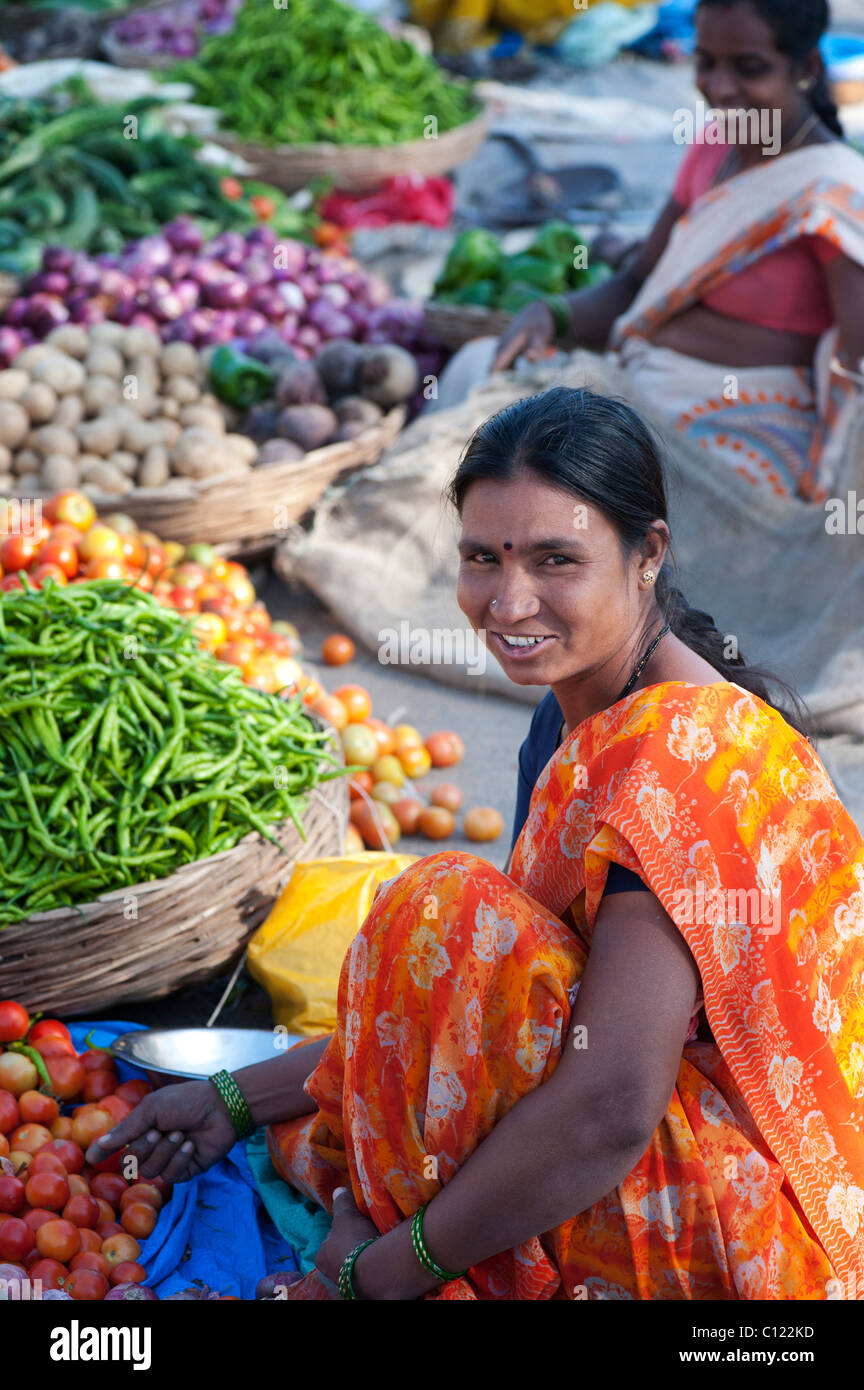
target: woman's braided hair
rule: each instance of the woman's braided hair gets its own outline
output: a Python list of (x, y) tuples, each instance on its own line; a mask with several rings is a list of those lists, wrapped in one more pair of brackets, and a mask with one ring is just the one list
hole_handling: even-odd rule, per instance
[[(648, 533), (658, 520), (667, 521), (668, 505), (660, 446), (645, 421), (628, 403), (582, 388), (559, 387), (516, 401), (480, 424), (468, 444), (446, 494), (460, 513), (470, 483), (482, 479), (505, 482), (525, 471), (580, 502), (592, 503), (613, 525), (626, 555), (643, 548)], [(675, 561), (670, 546), (654, 590), (658, 607), (675, 635), (723, 676), (775, 707), (794, 728), (808, 736), (808, 715), (801, 699), (789, 684), (762, 668), (748, 665), (737, 649), (737, 642), (718, 630), (711, 615), (690, 606), (676, 583)], [(656, 620), (649, 618), (640, 642)]]
[[(830, 25), (830, 14), (827, 0), (699, 0), (696, 10), (710, 8), (730, 8), (745, 2), (773, 31), (779, 52), (783, 53), (795, 64), (801, 64), (818, 50), (820, 41)], [(837, 107), (831, 96), (826, 70), (820, 54), (819, 70), (815, 83), (807, 94), (809, 101), (824, 124), (835, 134), (843, 139), (844, 133)]]

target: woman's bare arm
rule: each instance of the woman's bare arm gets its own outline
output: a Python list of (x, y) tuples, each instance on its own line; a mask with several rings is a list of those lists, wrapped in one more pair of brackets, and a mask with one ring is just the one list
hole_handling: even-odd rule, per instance
[(844, 254), (833, 259), (824, 269), (825, 277), (835, 321), (839, 329), (838, 354), (842, 363), (850, 370), (859, 371), (861, 361), (864, 357), (864, 269)]
[[(601, 907), (587, 964), (574, 1009), (570, 1035), (554, 1076), (514, 1106), (430, 1204), (424, 1220), (424, 1237), (433, 1257), (444, 1269), (461, 1270), (556, 1227), (593, 1205), (622, 1182), (646, 1149), (669, 1103), (699, 986), (698, 968), (683, 938), (653, 895), (640, 892), (611, 895)], [(365, 1250), (356, 1263), (354, 1283), (361, 1297), (376, 1299), (415, 1299), (436, 1286), (414, 1256), (407, 1220)]]
[(247, 1103), (253, 1120), (257, 1126), (275, 1123), (313, 1112), (317, 1107), (303, 1089), (304, 1083), (315, 1069), (323, 1054), (331, 1034), (301, 1046), (292, 1047), (276, 1059), (238, 1070), (233, 1075)]

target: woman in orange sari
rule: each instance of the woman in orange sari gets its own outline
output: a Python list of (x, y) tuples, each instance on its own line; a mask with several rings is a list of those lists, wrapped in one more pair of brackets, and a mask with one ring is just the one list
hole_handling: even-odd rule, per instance
[[(814, 1299), (861, 1297), (864, 1284), (864, 845), (797, 722), (770, 703), (768, 678), (746, 666), (704, 615), (693, 614), (672, 584), (662, 467), (653, 438), (630, 407), (589, 392), (560, 389), (514, 404), (476, 431), (452, 487), (462, 518), (459, 604), (516, 683), (550, 685), (564, 715), (563, 739), (539, 777), (507, 874), (474, 855), (446, 851), (420, 860), (382, 888), (342, 967), (337, 1033), (234, 1076), (255, 1124), (269, 1123), (271, 1158), (286, 1181), (335, 1212), (315, 1273), (287, 1291), (298, 1299), (342, 1296), (376, 1299)], [(208, 1081), (157, 1091), (114, 1131), (106, 1146), (131, 1140), (144, 1176), (188, 1177), (223, 1153), (235, 1137), (226, 1108)], [(608, 875), (636, 876), (628, 891), (606, 892)]]

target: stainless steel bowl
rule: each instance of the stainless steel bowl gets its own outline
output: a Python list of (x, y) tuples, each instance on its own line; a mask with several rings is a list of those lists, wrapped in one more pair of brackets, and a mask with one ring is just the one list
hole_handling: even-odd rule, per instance
[(300, 1035), (256, 1029), (202, 1028), (156, 1029), (130, 1032), (117, 1037), (110, 1048), (114, 1055), (153, 1074), (193, 1079), (205, 1078), (221, 1070), (232, 1071), (283, 1055), (285, 1050), (300, 1040)]

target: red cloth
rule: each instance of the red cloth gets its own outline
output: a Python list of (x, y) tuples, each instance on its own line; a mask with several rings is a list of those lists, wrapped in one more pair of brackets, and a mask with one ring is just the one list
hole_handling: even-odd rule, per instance
[[(768, 253), (755, 264), (741, 271), (715, 292), (706, 296), (703, 301), (709, 307), (727, 316), (776, 330), (819, 336), (833, 325), (834, 319), (822, 268), (841, 254), (840, 249), (819, 236), (803, 236), (784, 248)], [(682, 162), (673, 192), (673, 198), (685, 210), (709, 190), (719, 167), (729, 150), (728, 144), (703, 144), (691, 145)]]
[(320, 203), (319, 212), (323, 219), (345, 228), (370, 228), (387, 226), (396, 222), (425, 222), (433, 226), (446, 227), (452, 218), (455, 191), (450, 180), (442, 177), (423, 178), (417, 175), (403, 175), (386, 180), (379, 191), (370, 195), (353, 194), (345, 191), (335, 190)]

